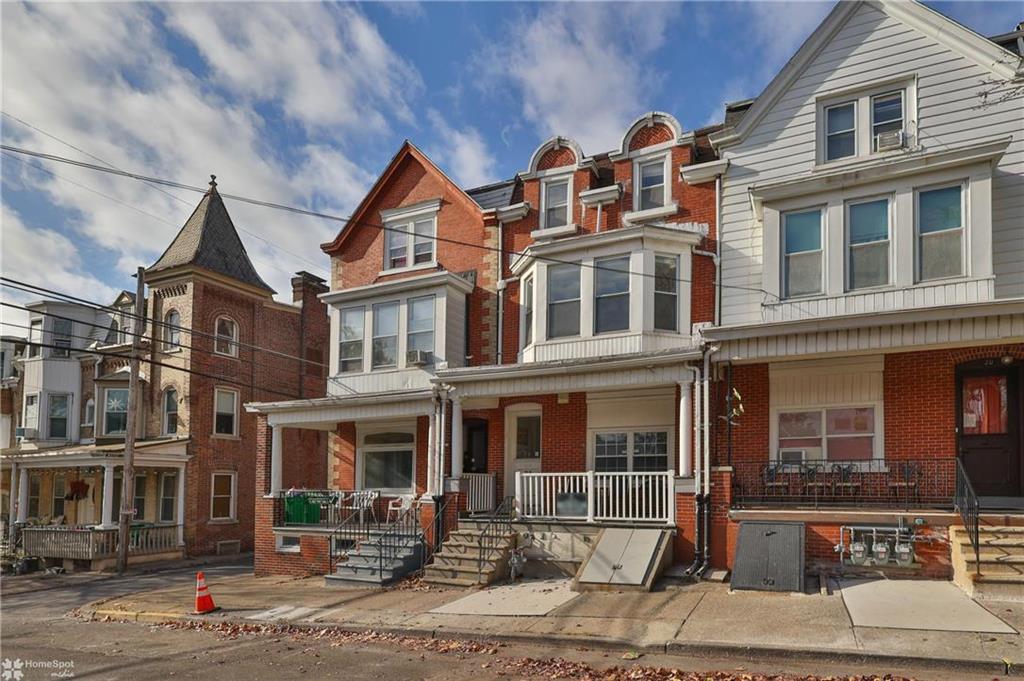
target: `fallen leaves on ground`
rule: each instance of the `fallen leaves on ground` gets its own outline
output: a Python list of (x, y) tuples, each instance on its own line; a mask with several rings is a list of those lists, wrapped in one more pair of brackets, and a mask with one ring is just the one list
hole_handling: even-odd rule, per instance
[[(888, 674), (882, 675), (819, 676), (811, 675), (762, 674), (749, 672), (740, 667), (733, 671), (716, 671), (702, 672), (638, 665), (600, 669), (587, 663), (557, 658), (540, 659), (527, 657), (511, 658), (493, 657), (479, 667), (501, 677), (525, 678), (570, 679), (585, 681), (915, 681), (910, 678)], [(428, 638), (375, 631), (348, 631), (334, 627), (315, 629), (284, 623), (241, 623), (188, 620), (165, 622), (154, 626), (158, 628), (209, 631), (225, 639), (236, 639), (242, 636), (288, 637), (295, 643), (323, 642), (333, 647), (354, 644), (392, 645), (412, 650), (442, 654), (475, 654), (495, 656), (505, 644), (499, 642), (462, 639)], [(621, 658), (633, 661), (642, 656), (639, 652), (627, 652)]]

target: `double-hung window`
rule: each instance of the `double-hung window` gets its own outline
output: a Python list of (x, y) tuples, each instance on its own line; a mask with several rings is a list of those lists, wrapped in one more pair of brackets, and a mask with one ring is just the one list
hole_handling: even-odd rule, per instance
[(654, 328), (659, 330), (678, 331), (678, 273), (679, 257), (675, 255), (655, 255)]
[(341, 310), (341, 320), (339, 358), (339, 373), (357, 373), (363, 371), (364, 359), (364, 340), (365, 310), (363, 306)]
[(158, 519), (161, 522), (173, 522), (175, 519), (175, 508), (177, 480), (177, 473), (163, 473), (160, 478), (160, 493)]
[(216, 319), (215, 328), (215, 339), (214, 350), (216, 354), (234, 357), (238, 356), (238, 327), (237, 323), (226, 317), (220, 317)]
[(549, 266), (547, 288), (548, 307), (547, 316), (548, 338), (556, 338), (576, 336), (580, 334), (580, 290), (581, 286), (579, 265), (570, 263)]
[(104, 435), (122, 435), (126, 432), (127, 420), (127, 407), (129, 392), (128, 388), (107, 388), (104, 392)]
[(47, 398), (48, 406), (47, 414), (48, 420), (48, 438), (58, 440), (68, 439), (68, 421), (70, 396), (66, 394), (49, 394)]
[(412, 358), (411, 353), (418, 351), (425, 353), (425, 363), (433, 363), (434, 339), (434, 317), (435, 299), (433, 295), (416, 298), (412, 298), (407, 301), (407, 325), (406, 350)]
[(38, 416), (39, 394), (33, 394), (25, 396), (23, 425), (27, 429), (34, 429), (38, 428)]
[(596, 472), (660, 472), (668, 470), (669, 462), (669, 431), (654, 429), (641, 430), (596, 433), (594, 443), (594, 467)]
[(627, 255), (595, 261), (594, 304), (594, 332), (599, 333), (629, 329), (630, 295), (629, 266), (630, 259)]
[(67, 319), (53, 319), (53, 332), (52, 332), (54, 348), (52, 350), (52, 356), (65, 358), (70, 356), (71, 340), (73, 328), (72, 320)]
[(963, 235), (964, 231), (962, 186), (957, 185), (917, 192), (917, 271), (919, 281), (959, 276), (963, 274)]
[(395, 222), (387, 224), (385, 244), (385, 269), (397, 269), (415, 265), (428, 264), (434, 261), (434, 251), (435, 217), (431, 217), (405, 222)]
[(856, 155), (856, 105), (853, 101), (825, 108), (825, 115), (826, 136), (825, 145), (825, 161), (831, 161)]
[(67, 494), (66, 478), (64, 474), (58, 473), (53, 476), (52, 485), (52, 499), (51, 516), (55, 518), (59, 516), (63, 516), (65, 512), (65, 497)]
[(849, 203), (847, 209), (848, 233), (848, 289), (853, 290), (887, 285), (889, 281), (889, 214), (889, 200), (885, 198)]
[(878, 151), (878, 143), (879, 135), (903, 130), (904, 126), (903, 119), (903, 90), (874, 96), (871, 100), (872, 130), (872, 151)]
[(42, 341), (42, 333), (43, 325), (42, 320), (31, 320), (29, 326), (29, 338), (28, 357), (37, 357), (41, 355), (41, 346), (39, 345)]
[(237, 435), (237, 415), (238, 395), (237, 391), (223, 388), (216, 388), (214, 392), (215, 411), (214, 434), (219, 435), (233, 436)]
[(782, 217), (783, 267), (783, 288), (785, 297), (794, 297), (822, 293), (822, 209), (813, 209), (804, 211), (784, 213)]
[(524, 280), (522, 297), (523, 313), (523, 324), (524, 328), (523, 339), (523, 343), (524, 347), (532, 344), (533, 340), (534, 302), (534, 280), (531, 275)]
[(95, 414), (95, 403), (94, 399), (90, 397), (86, 402), (84, 420), (82, 424), (84, 426), (94, 426)]
[(178, 428), (178, 397), (177, 392), (174, 388), (169, 388), (164, 391), (163, 435), (176, 435)]
[(638, 164), (639, 186), (638, 185), (639, 198), (637, 209), (642, 211), (666, 206), (666, 194), (665, 159), (660, 158), (655, 160), (644, 162)]
[(778, 415), (778, 459), (780, 463), (801, 463), (806, 460), (851, 461), (871, 460), (874, 456), (875, 444), (875, 409), (871, 406), (845, 406), (821, 409), (780, 411)]
[(41, 481), (39, 475), (30, 473), (29, 480), (27, 517), (32, 518), (39, 516), (39, 512)]
[(544, 221), (542, 228), (548, 228), (561, 227), (569, 224), (569, 179), (563, 179), (543, 182), (543, 196), (544, 204), (543, 213)]
[(372, 369), (397, 367), (399, 305), (397, 301), (373, 305)]
[(180, 315), (177, 311), (171, 310), (165, 314), (163, 332), (164, 350), (174, 350), (179, 348), (180, 344)]
[(212, 478), (211, 503), (211, 520), (235, 520), (235, 473), (213, 473)]

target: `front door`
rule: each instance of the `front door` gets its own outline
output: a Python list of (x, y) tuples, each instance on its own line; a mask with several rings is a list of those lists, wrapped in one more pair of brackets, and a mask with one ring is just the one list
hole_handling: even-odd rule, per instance
[(466, 419), (464, 429), (463, 471), (467, 473), (479, 473), (484, 474), (488, 472), (488, 425), (486, 420), (480, 419)]
[(515, 473), (520, 472), (541, 472), (541, 413), (538, 409), (529, 411), (509, 411), (506, 415), (506, 468), (505, 495), (512, 496), (515, 491)]
[(1015, 364), (1004, 364), (998, 360), (984, 360), (980, 362), (963, 365), (957, 370), (958, 414), (958, 446), (967, 474), (979, 496), (1019, 496), (1024, 494), (1022, 482), (1022, 467), (1019, 367)]

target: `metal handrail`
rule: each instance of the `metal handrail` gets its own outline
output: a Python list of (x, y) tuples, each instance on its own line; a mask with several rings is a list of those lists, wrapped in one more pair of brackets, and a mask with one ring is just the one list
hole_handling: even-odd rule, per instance
[(511, 531), (511, 524), (515, 510), (515, 497), (508, 496), (503, 499), (501, 504), (488, 517), (488, 521), (480, 535), (478, 542), (478, 581), (482, 576), (485, 551), (489, 552), (497, 547), (500, 540), (507, 538)]
[(330, 560), (330, 572), (334, 572), (338, 564), (341, 552), (337, 548), (344, 540), (353, 546), (369, 538), (370, 533), (381, 528), (376, 514), (362, 512), (358, 509), (346, 509), (347, 514), (332, 532), (328, 549)]
[(385, 528), (376, 541), (378, 552), (379, 575), (383, 578), (384, 567), (394, 562), (400, 552), (419, 539), (421, 531), (419, 520), (419, 508), (416, 504), (402, 511), (395, 521), (384, 526)]
[(962, 458), (958, 456), (956, 460), (956, 477), (955, 484), (954, 505), (961, 517), (975, 553), (975, 562), (976, 572), (980, 574), (980, 501), (966, 471)]
[(458, 503), (461, 495), (455, 494), (444, 495), (443, 501), (435, 506), (435, 522), (434, 531), (431, 535), (433, 541), (425, 541), (420, 568), (430, 563), (434, 555), (447, 539), (450, 529), (447, 520), (447, 510), (450, 504), (456, 503), (456, 515), (458, 515)]

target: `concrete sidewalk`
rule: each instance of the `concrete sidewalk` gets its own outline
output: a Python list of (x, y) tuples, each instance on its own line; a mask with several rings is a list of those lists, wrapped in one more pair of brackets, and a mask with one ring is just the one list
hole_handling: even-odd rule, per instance
[[(707, 583), (663, 586), (656, 592), (589, 592), (566, 598), (564, 586), (526, 585), (512, 595), (522, 602), (522, 610), (496, 609), (507, 614), (458, 614), (460, 610), (479, 613), (480, 596), (462, 606), (459, 602), (474, 591), (405, 585), (383, 590), (325, 587), (323, 578), (258, 578), (248, 575), (206, 580), (219, 610), (200, 619), (254, 623), (281, 623), (309, 627), (339, 627), (352, 630), (369, 629), (422, 636), (502, 639), (699, 655), (723, 653), (762, 657), (826, 657), (831, 660), (906, 662), (917, 664), (950, 666), (1002, 674), (1024, 671), (1024, 603), (985, 602), (986, 609), (1008, 625), (1014, 633), (985, 633), (854, 626), (840, 593), (786, 594), (730, 591), (726, 585)], [(148, 622), (192, 618), (193, 588), (176, 587), (149, 591), (91, 604), (82, 613), (96, 617)], [(495, 599), (503, 592), (491, 589)], [(546, 612), (545, 599), (552, 605)]]

